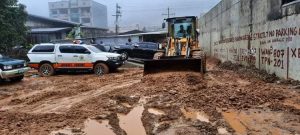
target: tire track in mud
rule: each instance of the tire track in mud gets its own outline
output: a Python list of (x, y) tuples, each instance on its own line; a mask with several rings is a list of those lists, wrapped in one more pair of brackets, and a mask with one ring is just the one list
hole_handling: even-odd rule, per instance
[[(85, 100), (86, 100), (97, 97), (101, 95), (120, 88), (125, 88), (132, 85), (137, 83), (141, 81), (137, 79), (135, 80), (127, 80), (121, 83), (118, 82), (106, 85), (97, 89), (77, 94), (72, 96), (59, 98), (54, 97), (48, 98), (45, 100), (40, 101), (35, 103), (31, 105), (25, 104), (19, 104), (15, 106), (3, 106), (1, 110), (9, 110), (14, 108), (18, 108), (19, 111), (26, 113), (63, 113), (68, 111), (72, 106)], [(29, 94), (30, 96), (34, 96), (34, 94)], [(39, 93), (35, 95), (38, 95), (42, 93)]]

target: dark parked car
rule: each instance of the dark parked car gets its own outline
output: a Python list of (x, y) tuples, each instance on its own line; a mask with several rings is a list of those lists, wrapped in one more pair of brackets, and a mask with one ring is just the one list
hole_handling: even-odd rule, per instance
[(95, 44), (92, 46), (94, 46), (100, 50), (104, 52), (114, 52), (114, 47), (113, 49), (112, 45), (105, 45)]
[(141, 43), (137, 43), (125, 45), (121, 45), (117, 47), (114, 48), (116, 48), (116, 52), (120, 54), (125, 58), (128, 59), (128, 57), (132, 58), (149, 59), (153, 59), (154, 54), (156, 53), (159, 48), (159, 44), (150, 42), (139, 42)]
[(31, 68), (26, 67), (25, 61), (23, 60), (19, 60), (6, 57), (5, 57), (0, 54), (0, 82), (4, 80), (19, 81), (21, 81), (23, 79), (24, 75), (24, 73), (28, 71)]

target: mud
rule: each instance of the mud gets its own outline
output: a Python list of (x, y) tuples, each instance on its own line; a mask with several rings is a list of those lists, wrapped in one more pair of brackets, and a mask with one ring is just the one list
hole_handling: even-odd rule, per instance
[(294, 80), (289, 83), (278, 83), (276, 78), (263, 74), (251, 69), (246, 69), (241, 66), (227, 63), (218, 67), (219, 61), (209, 58), (208, 65), (208, 73), (204, 75), (192, 72), (169, 72), (143, 76), (143, 70), (135, 68), (125, 68), (111, 74), (99, 77), (87, 73), (79, 74), (62, 74), (51, 77), (31, 77), (35, 72), (30, 72), (21, 83), (14, 84), (5, 83), (0, 85), (0, 134), (36, 134), (40, 135), (55, 134), (59, 132), (70, 134), (93, 134), (101, 131), (107, 134), (124, 135), (146, 134), (151, 135), (157, 134), (162, 135), (195, 135), (236, 134), (270, 134), (291, 135), (300, 133), (300, 112), (299, 108), (300, 102), (300, 92), (293, 86), (298, 85)]

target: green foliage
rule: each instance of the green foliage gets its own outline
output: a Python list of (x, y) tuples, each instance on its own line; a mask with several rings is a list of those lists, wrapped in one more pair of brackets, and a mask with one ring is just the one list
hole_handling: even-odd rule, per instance
[(75, 27), (68, 33), (67, 37), (68, 39), (72, 39), (73, 40), (77, 38), (75, 37), (81, 36), (79, 37), (83, 37), (83, 36), (82, 32), (77, 33), (76, 31), (80, 31), (81, 28), (79, 27), (82, 25), (79, 25)]
[(18, 0), (0, 0), (0, 53), (9, 54), (9, 52), (11, 52), (12, 47), (18, 45), (24, 45), (26, 42), (26, 35), (27, 29), (25, 25), (27, 18), (27, 14), (25, 11), (25, 6), (21, 4), (17, 4)]

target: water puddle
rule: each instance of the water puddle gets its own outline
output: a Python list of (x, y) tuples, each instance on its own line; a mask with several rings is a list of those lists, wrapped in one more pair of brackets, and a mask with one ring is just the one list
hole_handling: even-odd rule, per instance
[(247, 130), (245, 126), (239, 121), (238, 117), (238, 113), (234, 111), (229, 111), (227, 112), (223, 112), (222, 114), (227, 123), (234, 129), (237, 134), (243, 134), (241, 135), (247, 134)]
[(85, 123), (85, 127), (84, 131), (86, 134), (87, 135), (99, 135), (100, 133), (104, 135), (115, 135), (115, 134), (111, 128), (110, 124), (109, 126), (109, 121), (107, 120), (103, 120), (100, 124), (98, 121), (89, 119)]
[(90, 119), (88, 119), (84, 124), (85, 128), (82, 130), (79, 129), (78, 131), (76, 128), (76, 130), (69, 128), (64, 129), (50, 133), (50, 135), (56, 135), (60, 134), (73, 135), (81, 134), (88, 135), (97, 135), (101, 134), (106, 135), (115, 135), (115, 134), (111, 128), (111, 127), (108, 120), (103, 120), (100, 124), (98, 121)]
[(119, 122), (120, 126), (127, 134), (128, 135), (146, 135), (146, 132), (141, 120), (142, 114), (144, 110), (144, 107), (142, 106), (138, 106), (134, 108), (126, 115), (122, 114), (118, 114)]
[(149, 108), (148, 111), (150, 113), (156, 115), (165, 115), (165, 112), (161, 110), (153, 108)]
[(185, 118), (190, 119), (193, 121), (197, 120), (201, 120), (200, 121), (209, 123), (209, 119), (208, 115), (207, 115), (203, 112), (192, 111), (184, 109), (185, 108), (181, 108), (182, 113), (184, 114)]
[[(285, 114), (281, 112), (274, 112), (270, 110), (262, 110), (252, 109), (243, 111), (228, 110), (228, 112), (223, 112), (222, 114), (226, 122), (235, 130), (236, 134), (238, 134), (243, 135), (251, 133), (256, 130), (256, 134), (272, 134), (277, 135), (274, 133), (285, 134), (292, 134), (286, 129), (290, 129), (297, 130), (300, 125), (298, 121), (293, 118), (297, 117), (297, 116), (290, 114)], [(283, 128), (277, 128), (279, 127), (285, 127)]]

